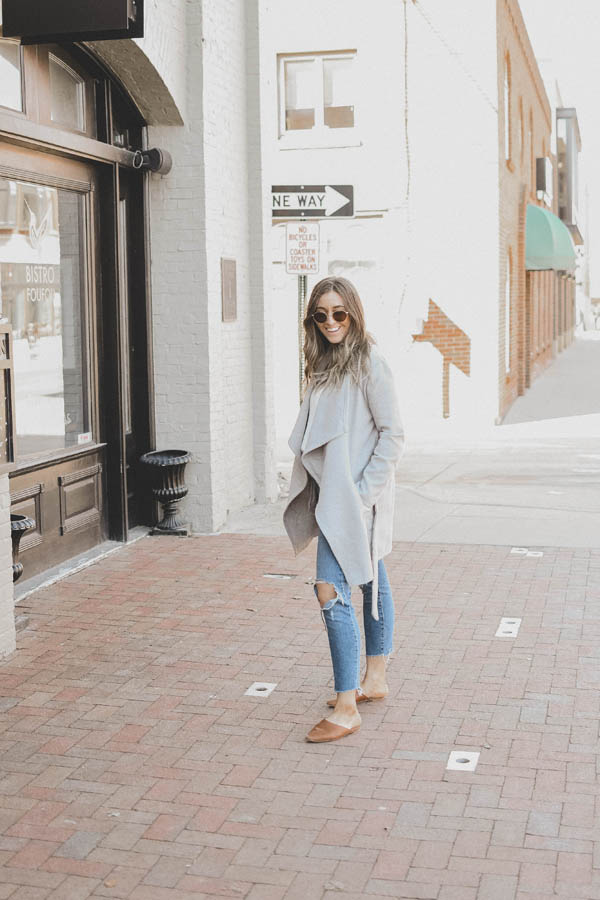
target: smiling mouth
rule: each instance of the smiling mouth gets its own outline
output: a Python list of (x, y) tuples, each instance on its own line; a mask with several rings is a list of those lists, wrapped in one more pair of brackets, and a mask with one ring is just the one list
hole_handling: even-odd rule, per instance
[(336, 333), (340, 331), (342, 327), (338, 326), (335, 328), (329, 328), (325, 330), (329, 333)]

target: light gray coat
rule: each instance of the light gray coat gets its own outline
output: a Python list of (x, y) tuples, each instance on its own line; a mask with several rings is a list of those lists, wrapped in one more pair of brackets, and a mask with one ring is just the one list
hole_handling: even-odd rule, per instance
[(359, 386), (347, 376), (340, 388), (326, 388), (320, 396), (306, 435), (312, 389), (307, 391), (288, 444), (295, 455), (288, 503), (284, 512), (284, 524), (296, 554), (305, 549), (320, 529), (331, 547), (349, 585), (361, 585), (373, 581), (372, 616), (377, 620), (377, 562), (391, 551), (392, 541), (396, 465), (402, 453), (404, 438), (391, 369), (376, 348), (372, 347), (370, 357), (370, 371)]

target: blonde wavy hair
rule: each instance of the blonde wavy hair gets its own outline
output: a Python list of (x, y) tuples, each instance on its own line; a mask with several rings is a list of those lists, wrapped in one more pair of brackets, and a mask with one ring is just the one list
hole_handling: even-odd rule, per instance
[[(322, 279), (312, 289), (303, 324), (305, 333), (304, 345), (306, 386), (311, 385), (339, 387), (347, 374), (358, 384), (368, 372), (370, 349), (375, 340), (366, 330), (363, 306), (357, 291), (350, 281), (342, 277), (333, 276)], [(333, 344), (322, 334), (312, 316), (317, 310), (321, 296), (332, 291), (337, 293), (350, 317), (350, 326), (344, 340), (338, 344)]]

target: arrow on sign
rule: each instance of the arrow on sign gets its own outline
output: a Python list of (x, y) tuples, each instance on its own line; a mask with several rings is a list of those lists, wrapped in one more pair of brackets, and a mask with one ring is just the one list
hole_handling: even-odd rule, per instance
[(347, 185), (303, 185), (299, 186), (272, 186), (272, 205), (273, 217), (310, 217), (353, 216), (353, 186)]

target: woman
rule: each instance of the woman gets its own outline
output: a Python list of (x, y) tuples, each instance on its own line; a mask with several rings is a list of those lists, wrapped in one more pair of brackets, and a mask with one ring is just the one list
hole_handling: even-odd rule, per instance
[[(403, 434), (391, 371), (366, 330), (361, 300), (352, 284), (341, 276), (322, 279), (312, 290), (304, 322), (307, 391), (289, 443), (295, 455), (288, 502), (283, 521), (297, 555), (318, 535), (317, 566), (315, 589), (328, 634), (337, 697), (328, 703), (334, 710), (307, 734), (310, 743), (336, 740), (358, 730), (361, 720), (356, 703), (385, 697), (388, 692), (385, 674), (386, 660), (392, 649), (394, 610), (389, 583), (382, 557), (391, 551), (396, 464), (403, 448)], [(367, 671), (360, 682), (360, 632), (350, 598), (352, 585), (362, 586)]]

